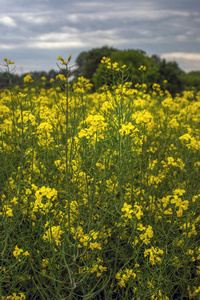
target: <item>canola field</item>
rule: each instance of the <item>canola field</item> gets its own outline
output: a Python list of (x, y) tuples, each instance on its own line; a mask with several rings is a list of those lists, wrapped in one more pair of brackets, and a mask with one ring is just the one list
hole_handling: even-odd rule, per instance
[[(112, 84), (105, 85), (97, 92), (91, 94), (91, 84), (87, 79), (80, 77), (71, 84), (68, 79), (68, 63), (60, 56), (59, 61), (66, 70), (66, 76), (60, 74), (48, 89), (42, 87), (47, 79), (41, 78), (40, 88), (28, 74), (24, 79), (24, 86), (0, 90), (0, 116), (1, 120), (0, 155), (0, 226), (0, 299), (84, 299), (122, 299), (141, 300), (200, 299), (200, 94), (193, 91), (186, 91), (172, 99), (168, 91), (164, 91), (155, 83), (149, 92), (145, 82), (132, 88), (131, 83), (125, 80), (126, 66), (119, 67), (104, 57), (105, 75), (108, 70), (113, 76)], [(140, 66), (141, 74), (145, 76), (145, 66)]]

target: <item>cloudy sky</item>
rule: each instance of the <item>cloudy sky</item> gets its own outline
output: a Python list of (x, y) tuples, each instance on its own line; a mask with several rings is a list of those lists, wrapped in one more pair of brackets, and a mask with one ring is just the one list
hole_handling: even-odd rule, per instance
[(56, 70), (57, 57), (61, 55), (66, 59), (72, 53), (72, 64), (82, 51), (86, 51), (107, 45), (121, 50), (126, 49), (140, 49), (151, 55), (155, 54), (169, 61), (177, 61), (179, 65), (184, 71), (188, 72), (192, 70), (200, 70), (200, 0), (137, 0), (75, 0), (71, 1), (65, 0), (1, 0), (0, 19), (0, 64), (5, 56), (16, 62), (16, 72), (28, 72), (38, 70), (43, 70), (48, 71), (52, 68)]

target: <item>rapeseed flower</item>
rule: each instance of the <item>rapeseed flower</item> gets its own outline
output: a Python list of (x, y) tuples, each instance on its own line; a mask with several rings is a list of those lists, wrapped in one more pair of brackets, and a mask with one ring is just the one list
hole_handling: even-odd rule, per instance
[(158, 257), (159, 253), (161, 256), (164, 252), (164, 251), (158, 248), (154, 248), (153, 246), (149, 249), (145, 250), (144, 254), (144, 258), (145, 257), (149, 256), (150, 261), (152, 265), (156, 265), (154, 264), (161, 262), (162, 260), (162, 259), (159, 255)]
[(59, 225), (57, 226), (53, 226), (49, 228), (43, 236), (43, 239), (48, 241), (48, 242), (52, 243), (52, 241), (55, 241), (56, 245), (61, 245), (61, 236), (64, 232)]
[(19, 293), (17, 296), (17, 293), (13, 293), (12, 295), (8, 296), (4, 297), (6, 296), (2, 296), (2, 300), (25, 300), (26, 298), (25, 294), (23, 293)]
[(125, 202), (122, 208), (122, 209), (120, 210), (126, 214), (122, 215), (122, 217), (131, 219), (132, 217), (132, 213), (134, 212), (131, 205), (126, 203)]
[(151, 225), (147, 225), (149, 226), (145, 229), (146, 231), (142, 234), (140, 234), (140, 239), (142, 240), (145, 245), (146, 243), (146, 245), (150, 243), (151, 238), (153, 237), (154, 233), (152, 229), (152, 226)]
[(17, 260), (19, 256), (23, 253), (23, 249), (18, 248), (17, 244), (15, 247), (15, 250), (13, 251), (13, 255)]

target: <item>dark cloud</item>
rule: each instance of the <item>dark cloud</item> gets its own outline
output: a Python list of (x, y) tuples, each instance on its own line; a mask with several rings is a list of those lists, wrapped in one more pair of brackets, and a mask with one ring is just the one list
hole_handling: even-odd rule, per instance
[[(42, 70), (43, 69), (49, 70), (49, 66), (53, 67), (52, 58), (56, 59), (56, 55), (62, 55), (62, 53), (71, 53), (74, 60), (80, 52), (105, 45), (111, 46), (121, 49), (127, 48), (132, 49), (141, 49), (151, 54), (165, 55), (167, 59), (174, 58), (181, 63), (181, 67), (187, 71), (199, 68), (200, 60), (199, 56), (200, 36), (199, 31), (200, 19), (199, 0), (167, 0), (153, 0), (149, 1), (135, 0), (126, 0), (122, 1), (116, 0), (105, 1), (75, 0), (70, 2), (65, 0), (25, 0), (3, 0), (1, 4), (0, 21), (0, 56), (1, 60), (9, 55), (11, 59), (15, 59), (23, 66), (25, 71), (36, 69)], [(191, 59), (191, 53), (196, 53), (195, 59)], [(181, 53), (181, 57), (177, 57), (177, 53)]]

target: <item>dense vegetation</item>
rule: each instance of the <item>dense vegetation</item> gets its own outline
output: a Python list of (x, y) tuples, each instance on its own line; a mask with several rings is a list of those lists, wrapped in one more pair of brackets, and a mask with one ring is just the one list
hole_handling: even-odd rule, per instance
[[(23, 85), (0, 90), (0, 116), (1, 120), (0, 163), (0, 298), (14, 300), (57, 299), (80, 300), (110, 300), (115, 299), (134, 300), (176, 300), (199, 299), (200, 293), (200, 136), (200, 92), (186, 91), (174, 97), (155, 82), (149, 92), (145, 81), (132, 89), (132, 82), (127, 81), (129, 69), (116, 63), (105, 57), (101, 61), (102, 78), (109, 83), (91, 94), (92, 85), (89, 80), (82, 77), (69, 83), (69, 70), (70, 56), (67, 62), (59, 56), (61, 67), (65, 69), (65, 75), (59, 74), (50, 82), (43, 76), (40, 82), (35, 82), (29, 73), (23, 80)], [(142, 65), (137, 69), (138, 76), (145, 80), (146, 66)], [(5, 58), (4, 62), (9, 67), (9, 60)]]
[(77, 70), (72, 73), (76, 76), (82, 76), (90, 80), (94, 84), (95, 90), (105, 83), (102, 77), (103, 70), (103, 66), (99, 64), (100, 60), (105, 56), (110, 58), (112, 63), (118, 62), (119, 66), (126, 65), (128, 68), (128, 78), (132, 83), (132, 87), (139, 83), (141, 84), (143, 80), (140, 75), (139, 68), (142, 65), (146, 66), (146, 71), (145, 82), (150, 89), (154, 83), (159, 84), (162, 90), (167, 89), (173, 96), (185, 90), (189, 90), (193, 88), (196, 92), (200, 90), (200, 72), (193, 71), (188, 74), (181, 70), (176, 62), (167, 62), (163, 59), (162, 61), (157, 55), (148, 56), (143, 50), (125, 50), (123, 51), (111, 48), (103, 47), (98, 49), (94, 49), (90, 51), (81, 53), (76, 60)]
[[(178, 93), (180, 93), (186, 90), (193, 90), (196, 92), (200, 90), (200, 71), (194, 71), (187, 73), (180, 69), (176, 62), (167, 62), (163, 59), (162, 61), (157, 55), (148, 56), (143, 50), (126, 50), (122, 51), (104, 46), (104, 47), (93, 49), (87, 52), (82, 52), (76, 59), (76, 68), (71, 73), (71, 77), (76, 79), (81, 76), (89, 80), (93, 85), (92, 92), (96, 91), (97, 89), (105, 84), (105, 78), (103, 78), (103, 67), (100, 63), (103, 57), (109, 57), (113, 63), (118, 62), (119, 66), (126, 65), (128, 68), (127, 75), (127, 80), (132, 82), (132, 87), (139, 83), (143, 82), (144, 78), (142, 78), (138, 69), (141, 65), (146, 66), (145, 82), (150, 90), (153, 84), (155, 83), (159, 84), (162, 90), (167, 89), (173, 97)], [(18, 75), (13, 72), (12, 74), (8, 74), (5, 72), (0, 72), (0, 89), (8, 86), (11, 76), (13, 85), (23, 85), (23, 78), (28, 74)], [(55, 79), (59, 72), (54, 70), (47, 72), (43, 71), (39, 72), (31, 72), (31, 76), (37, 84), (41, 83), (40, 79), (44, 76), (46, 77), (45, 87), (49, 88), (52, 86), (49, 79)], [(107, 74), (107, 85), (109, 80), (112, 82), (112, 78), (109, 79), (109, 74)], [(44, 81), (43, 86), (44, 88)]]

